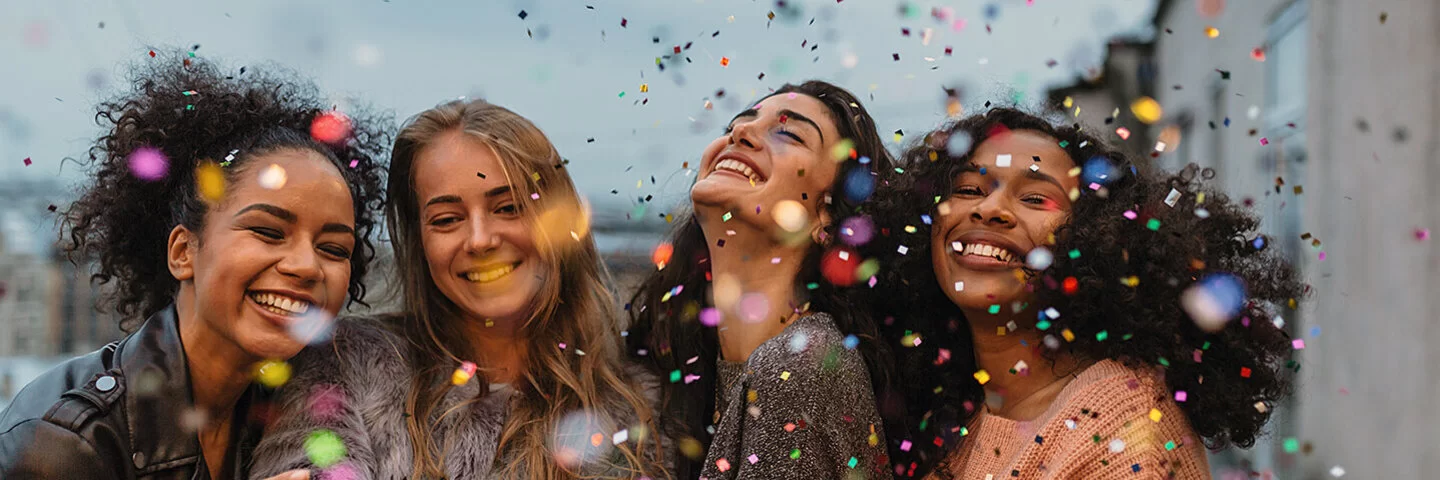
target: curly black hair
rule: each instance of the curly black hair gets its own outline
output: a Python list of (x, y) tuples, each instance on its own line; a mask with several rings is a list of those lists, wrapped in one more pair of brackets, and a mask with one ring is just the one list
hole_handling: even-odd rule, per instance
[[(710, 439), (706, 429), (715, 407), (716, 363), (719, 347), (716, 329), (699, 323), (698, 312), (707, 302), (710, 280), (708, 243), (694, 214), (687, 212), (676, 216), (676, 226), (667, 238), (673, 247), (671, 267), (647, 275), (627, 305), (631, 320), (626, 342), (631, 358), (666, 379), (673, 371), (699, 375), (699, 380), (688, 383), (670, 383), (665, 390), (663, 416), (680, 425), (667, 424), (679, 442), (697, 441), (707, 449)], [(841, 220), (866, 215), (866, 200), (853, 199), (842, 193), (852, 172), (864, 172), (876, 179), (892, 168), (893, 160), (878, 134), (873, 118), (850, 92), (827, 82), (812, 80), (798, 85), (787, 84), (764, 97), (792, 93), (813, 96), (825, 105), (842, 138), (852, 140), (855, 155), (841, 162), (829, 192), (832, 200), (825, 207), (834, 222), (824, 228), (828, 238), (841, 239)], [(840, 332), (858, 337), (857, 349), (865, 360), (877, 399), (885, 395), (889, 377), (888, 356), (880, 339), (875, 319), (856, 291), (863, 287), (834, 285), (823, 277), (820, 266), (825, 249), (817, 244), (807, 251), (794, 289), (807, 297), (813, 311), (831, 314)], [(676, 462), (676, 478), (693, 478), (699, 475), (702, 459), (680, 457)]]
[[(348, 291), (350, 301), (364, 304), (366, 270), (375, 253), (372, 241), (383, 199), (383, 156), (390, 139), (390, 118), (357, 108), (343, 113), (350, 119), (351, 134), (327, 144), (311, 137), (312, 120), (333, 110), (312, 83), (278, 67), (225, 72), (221, 66), (184, 51), (167, 51), (133, 64), (129, 70), (129, 90), (98, 104), (95, 122), (108, 130), (89, 148), (89, 182), (63, 215), (61, 234), (65, 253), (72, 262), (98, 258), (99, 266), (92, 278), (102, 284), (116, 282), (104, 302), (120, 316), (120, 328), (129, 332), (141, 321), (171, 303), (180, 283), (169, 273), (166, 260), (167, 236), (177, 224), (200, 232), (208, 206), (197, 189), (197, 169), (205, 160), (222, 164), (228, 182), (251, 158), (281, 149), (313, 150), (333, 162), (348, 182), (355, 212), (357, 247), (350, 260), (352, 272)], [(159, 179), (140, 179), (127, 163), (128, 156), (142, 148), (157, 149), (169, 160), (168, 173)]]
[[(1291, 393), (1292, 346), (1287, 332), (1272, 319), (1291, 311), (1307, 290), (1294, 269), (1255, 232), (1260, 219), (1201, 181), (1214, 174), (1191, 165), (1177, 174), (1154, 173), (1076, 124), (1059, 126), (1044, 118), (1011, 108), (998, 108), (951, 123), (925, 136), (898, 158), (906, 172), (878, 191), (877, 218), (889, 221), (881, 241), (890, 252), (876, 301), (894, 319), (880, 328), (897, 353), (897, 384), (909, 409), (892, 429), (906, 432), (890, 439), (892, 455), (903, 476), (925, 476), (960, 444), (961, 431), (984, 401), (984, 390), (972, 374), (978, 369), (968, 322), (937, 284), (931, 258), (931, 228), (921, 217), (936, 214), (937, 200), (950, 196), (951, 182), (972, 161), (970, 151), (952, 156), (946, 147), (953, 135), (968, 135), (977, 146), (999, 129), (1036, 131), (1054, 138), (1079, 167), (1091, 161), (1108, 163), (1118, 175), (1102, 187), (1083, 183), (1066, 224), (1055, 230), (1054, 262), (1042, 271), (1028, 271), (1034, 287), (1030, 310), (1038, 313), (1052, 307), (1060, 317), (1030, 325), (1054, 337), (1043, 351), (1052, 361), (1061, 353), (1085, 360), (1116, 359), (1132, 367), (1162, 366), (1169, 391), (1185, 390), (1189, 397), (1180, 405), (1197, 435), (1211, 448), (1253, 445), (1275, 402)], [(1182, 293), (1210, 274), (1231, 274), (1244, 284), (1246, 299), (1237, 319), (1210, 333), (1196, 325), (1182, 305)], [(895, 447), (908, 439), (913, 447), (906, 452)], [(953, 352), (947, 362), (941, 350)]]

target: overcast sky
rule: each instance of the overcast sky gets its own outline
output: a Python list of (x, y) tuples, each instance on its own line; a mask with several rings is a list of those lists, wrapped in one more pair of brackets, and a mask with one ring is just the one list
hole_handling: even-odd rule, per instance
[[(1036, 0), (909, 2), (882, 0), (749, 1), (745, 0), (358, 0), (354, 1), (0, 0), (0, 79), (0, 189), (7, 178), (60, 178), (69, 185), (81, 178), (73, 164), (60, 169), (61, 158), (80, 155), (98, 132), (91, 106), (120, 85), (123, 63), (143, 58), (151, 47), (200, 45), (197, 55), (236, 66), (276, 62), (313, 77), (336, 104), (359, 100), (393, 111), (400, 120), (454, 96), (481, 96), (531, 118), (552, 138), (601, 220), (635, 212), (636, 198), (655, 194), (657, 204), (644, 213), (649, 218), (683, 198), (691, 179), (681, 164), (694, 161), (732, 115), (773, 87), (813, 77), (834, 81), (858, 94), (875, 116), (888, 141), (898, 128), (910, 139), (944, 118), (944, 87), (962, 87), (967, 107), (989, 100), (1035, 102), (1047, 87), (1074, 82), (1077, 73), (1100, 62), (1106, 40), (1117, 34), (1148, 36), (1154, 0)], [(689, 43), (691, 47), (660, 70), (655, 59)]]

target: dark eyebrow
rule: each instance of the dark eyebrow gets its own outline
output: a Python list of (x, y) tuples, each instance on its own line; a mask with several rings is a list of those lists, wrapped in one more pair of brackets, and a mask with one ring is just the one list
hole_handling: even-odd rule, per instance
[(322, 233), (342, 233), (352, 235), (355, 233), (353, 228), (345, 225), (334, 223), (327, 223), (321, 228)]
[(1043, 181), (1053, 184), (1062, 191), (1066, 190), (1059, 181), (1054, 177), (1048, 174), (1027, 168), (1026, 169), (1025, 177), (1036, 180)]
[(442, 195), (431, 198), (429, 201), (428, 200), (422, 208), (428, 207), (432, 205), (444, 203), (462, 203), (462, 199), (457, 195)]
[(819, 136), (822, 143), (824, 142), (823, 132), (815, 121), (795, 111), (786, 109), (782, 109), (779, 113), (784, 116), (807, 123), (814, 128)]
[(512, 188), (508, 185), (504, 185), (502, 186), (496, 187), (489, 190), (485, 193), (485, 197), (492, 198), (498, 196), (505, 195), (511, 193)]
[[(815, 121), (804, 115), (789, 109), (782, 109), (778, 111), (781, 116), (795, 119), (806, 123), (813, 127), (819, 136), (822, 143), (824, 142), (823, 132)], [(750, 108), (741, 112), (733, 117), (729, 124), (733, 125), (736, 120), (742, 117), (753, 116), (759, 116), (759, 111), (755, 108)]]
[(243, 208), (233, 216), (237, 217), (252, 210), (256, 210), (264, 212), (276, 217), (288, 223), (296, 223), (297, 217), (293, 212), (271, 204), (256, 203)]

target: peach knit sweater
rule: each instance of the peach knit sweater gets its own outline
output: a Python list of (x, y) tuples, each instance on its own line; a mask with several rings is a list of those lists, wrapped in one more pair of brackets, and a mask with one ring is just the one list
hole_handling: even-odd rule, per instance
[(1003, 418), (984, 411), (974, 420), (958, 451), (945, 468), (959, 480), (1155, 479), (1210, 479), (1205, 449), (1157, 372), (1131, 369), (1117, 361), (1103, 360), (1085, 369), (1065, 387), (1046, 411), (1033, 421), (1019, 421)]

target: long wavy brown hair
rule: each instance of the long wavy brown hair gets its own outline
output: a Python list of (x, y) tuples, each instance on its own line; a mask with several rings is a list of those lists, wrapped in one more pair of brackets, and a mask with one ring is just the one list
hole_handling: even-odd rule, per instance
[[(500, 160), (506, 178), (535, 238), (547, 275), (520, 330), (526, 348), (525, 365), (500, 436), (495, 472), (502, 478), (552, 479), (643, 476), (664, 477), (662, 452), (652, 410), (634, 379), (624, 373), (619, 310), (608, 286), (612, 284), (588, 228), (585, 206), (552, 143), (533, 123), (508, 109), (480, 100), (458, 100), (439, 105), (412, 118), (396, 137), (388, 186), (387, 224), (393, 242), (404, 311), (397, 325), (417, 352), (413, 360), (416, 373), (406, 400), (407, 422), (414, 455), (414, 478), (443, 478), (443, 450), (449, 440), (432, 438), (432, 431), (441, 418), (459, 412), (459, 405), (437, 413), (437, 407), (452, 386), (447, 378), (472, 347), (463, 332), (461, 311), (434, 284), (423, 252), (419, 203), (414, 188), (415, 156), (444, 133), (459, 130), (491, 147)], [(628, 429), (629, 440), (601, 453), (589, 440), (594, 432), (604, 433), (604, 446), (620, 429)], [(586, 462), (562, 461), (577, 452), (564, 451), (574, 445), (586, 450)], [(584, 428), (561, 422), (567, 418), (583, 418)], [(612, 418), (613, 412), (625, 412), (629, 418)]]

